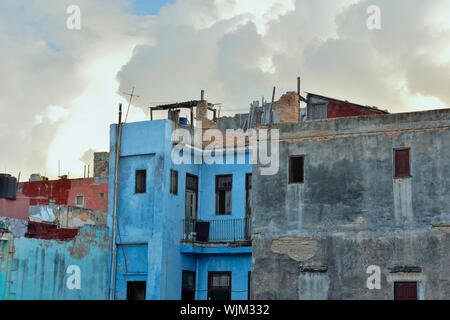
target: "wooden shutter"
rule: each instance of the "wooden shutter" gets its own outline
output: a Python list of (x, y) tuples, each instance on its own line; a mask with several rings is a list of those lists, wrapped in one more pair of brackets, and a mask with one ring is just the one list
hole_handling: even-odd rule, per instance
[(402, 149), (400, 150), (395, 150), (395, 177), (410, 177), (410, 149)]
[(417, 300), (417, 282), (395, 282), (394, 285), (394, 299), (397, 300)]

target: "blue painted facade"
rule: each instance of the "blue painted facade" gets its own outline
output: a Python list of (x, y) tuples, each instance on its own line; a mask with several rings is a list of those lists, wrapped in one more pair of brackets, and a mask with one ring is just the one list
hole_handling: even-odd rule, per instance
[[(121, 148), (119, 164), (118, 202), (117, 219), (118, 226), (116, 239), (117, 247), (115, 291), (115, 299), (127, 299), (127, 281), (146, 281), (146, 299), (152, 300), (165, 299), (181, 299), (183, 270), (196, 272), (196, 289), (195, 298), (201, 300), (207, 299), (208, 283), (208, 271), (231, 271), (231, 299), (247, 299), (248, 274), (251, 269), (251, 243), (230, 246), (230, 242), (212, 243), (204, 243), (180, 241), (183, 237), (183, 220), (185, 216), (185, 206), (186, 174), (192, 174), (198, 177), (197, 219), (210, 221), (240, 219), (245, 219), (246, 197), (246, 174), (252, 171), (251, 154), (248, 150), (244, 151), (246, 160), (244, 164), (173, 164), (171, 156), (173, 145), (172, 139), (173, 123), (167, 119), (122, 124)], [(215, 183), (216, 175), (232, 174), (232, 214), (221, 216), (215, 215)], [(110, 132), (109, 203), (108, 226), (112, 237), (114, 194), (117, 125), (111, 125)], [(135, 193), (135, 170), (146, 170), (146, 193)], [(170, 169), (178, 171), (178, 191), (176, 195), (170, 192)]]
[[(14, 237), (10, 234), (0, 240), (0, 300), (106, 300), (108, 244), (108, 232), (105, 226), (91, 226), (87, 225), (81, 228), (78, 236), (69, 241), (34, 239), (22, 237)], [(72, 283), (71, 277), (75, 275), (75, 271), (71, 270), (69, 266), (77, 266), (79, 270), (79, 276), (80, 284), (79, 288), (68, 286), (66, 282)]]

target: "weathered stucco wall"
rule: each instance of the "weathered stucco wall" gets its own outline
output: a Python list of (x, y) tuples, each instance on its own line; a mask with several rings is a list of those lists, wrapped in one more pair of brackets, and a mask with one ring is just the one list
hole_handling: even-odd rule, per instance
[[(167, 299), (181, 299), (182, 270), (197, 271), (197, 287), (207, 288), (208, 271), (233, 271), (233, 279), (234, 287), (241, 288), (242, 292), (233, 294), (234, 298), (246, 298), (247, 275), (251, 265), (251, 250), (239, 254), (239, 259), (235, 254), (221, 251), (227, 246), (208, 247), (208, 259), (202, 258), (204, 253), (184, 252), (181, 243), (185, 213), (186, 173), (198, 175), (199, 183), (198, 206), (198, 218), (207, 220), (243, 218), (245, 209), (245, 174), (251, 172), (251, 167), (248, 152), (246, 164), (176, 164), (172, 162), (172, 122), (167, 120), (150, 121), (127, 124), (123, 127), (121, 156), (119, 166), (118, 229), (121, 235), (116, 237), (117, 249), (115, 295), (115, 299), (126, 299), (126, 281), (147, 281), (146, 300)], [(233, 174), (232, 216), (215, 216), (215, 174)], [(111, 129), (109, 181), (110, 185), (108, 224), (112, 233), (113, 218), (115, 159), (115, 148), (117, 127), (113, 125)], [(135, 194), (135, 170), (146, 169), (146, 193)], [(178, 194), (170, 193), (170, 169), (178, 170)], [(206, 300), (206, 293), (202, 291), (197, 298)], [(197, 247), (189, 244), (189, 248)]]
[[(106, 227), (94, 226), (84, 226), (73, 240), (69, 241), (48, 240), (24, 238), (15, 238), (11, 235), (7, 240), (0, 240), (0, 299), (9, 300), (21, 299), (40, 300), (77, 300), (102, 299), (106, 298), (108, 243), (108, 232)], [(68, 267), (75, 266), (79, 268), (79, 276), (80, 284), (79, 288), (68, 286), (67, 282), (74, 283), (70, 277), (75, 275), (75, 271)]]
[[(305, 298), (352, 299), (368, 298), (392, 299), (392, 283), (386, 279), (394, 279), (389, 270), (397, 266), (418, 266), (423, 271), (410, 277), (423, 278), (424, 299), (441, 299), (450, 297), (450, 264), (448, 251), (449, 237), (447, 224), (450, 220), (450, 177), (450, 109), (425, 112), (347, 118), (280, 125), (280, 170), (274, 176), (260, 176), (258, 164), (253, 167), (253, 222), (254, 299), (301, 299)], [(410, 148), (411, 178), (394, 179), (394, 148)], [(304, 184), (289, 184), (289, 156), (304, 155)], [(382, 289), (368, 290), (366, 284), (366, 268), (371, 265), (379, 265), (382, 271)]]

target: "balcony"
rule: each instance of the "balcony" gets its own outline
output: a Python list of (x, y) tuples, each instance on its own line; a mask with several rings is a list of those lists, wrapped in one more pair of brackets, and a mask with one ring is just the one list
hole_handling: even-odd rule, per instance
[(251, 220), (250, 216), (245, 218), (235, 219), (205, 220), (201, 220), (190, 218), (183, 219), (183, 232), (181, 241), (204, 242), (242, 242), (251, 240)]

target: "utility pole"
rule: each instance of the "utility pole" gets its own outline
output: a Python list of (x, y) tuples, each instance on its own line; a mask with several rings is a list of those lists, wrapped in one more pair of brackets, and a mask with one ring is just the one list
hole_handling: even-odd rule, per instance
[(129, 102), (126, 115), (124, 123), (125, 122), (126, 124), (127, 120), (127, 119), (129, 111), (131, 104), (132, 98), (134, 97), (139, 98), (139, 96), (134, 94), (134, 91), (135, 87), (133, 87), (131, 93), (122, 93), (129, 96), (130, 96)]
[(116, 240), (117, 218), (118, 194), (118, 187), (119, 177), (118, 179), (119, 171), (119, 164), (121, 143), (122, 109), (122, 104), (119, 104), (119, 117), (118, 121), (116, 141), (115, 148), (115, 165), (114, 188), (113, 216), (113, 226), (111, 243), (111, 248), (112, 252), (111, 257), (111, 271), (110, 276), (109, 299), (113, 301), (115, 297), (116, 265), (116, 255), (117, 249)]

